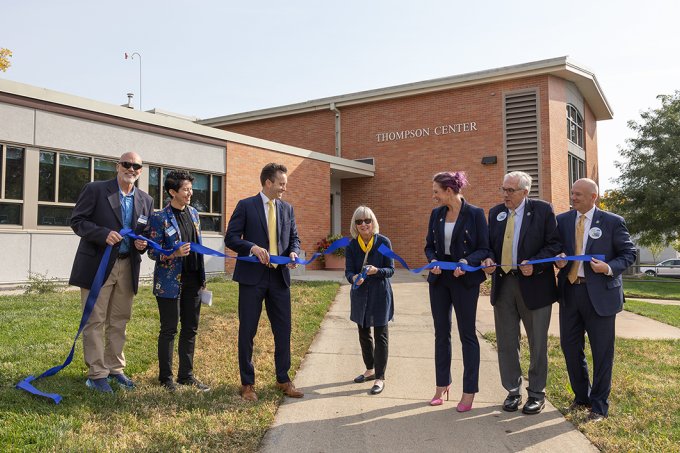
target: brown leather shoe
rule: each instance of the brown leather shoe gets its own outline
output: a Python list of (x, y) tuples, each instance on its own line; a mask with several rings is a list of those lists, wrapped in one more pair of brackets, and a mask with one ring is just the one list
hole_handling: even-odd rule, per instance
[(277, 382), (276, 386), (286, 395), (293, 398), (302, 398), (304, 395), (304, 393), (296, 389), (292, 382), (289, 381), (285, 383), (279, 383)]
[(257, 395), (254, 390), (254, 386), (252, 385), (242, 385), (241, 387), (240, 394), (243, 400), (248, 401), (257, 401), (258, 399)]

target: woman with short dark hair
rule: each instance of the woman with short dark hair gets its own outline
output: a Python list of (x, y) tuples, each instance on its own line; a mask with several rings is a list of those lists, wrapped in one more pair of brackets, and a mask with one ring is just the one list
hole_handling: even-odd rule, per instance
[(203, 255), (192, 251), (189, 242), (201, 243), (200, 219), (197, 210), (189, 205), (193, 193), (192, 188), (193, 176), (187, 171), (170, 171), (165, 178), (164, 189), (171, 198), (169, 203), (161, 210), (153, 213), (149, 222), (149, 234), (151, 240), (158, 243), (165, 249), (173, 249), (177, 244), (182, 243), (169, 257), (151, 248), (148, 251), (149, 257), (156, 261), (154, 272), (153, 292), (157, 299), (161, 325), (158, 340), (159, 378), (161, 385), (172, 393), (178, 388), (173, 381), (172, 364), (174, 341), (179, 320), (181, 324), (178, 346), (179, 366), (177, 376), (177, 384), (192, 386), (202, 391), (208, 391), (209, 387), (196, 379), (193, 373), (193, 358), (201, 305), (200, 291), (205, 288), (205, 271)]

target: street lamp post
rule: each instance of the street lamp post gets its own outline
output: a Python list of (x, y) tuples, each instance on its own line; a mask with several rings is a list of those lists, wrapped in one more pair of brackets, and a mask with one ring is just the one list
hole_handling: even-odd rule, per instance
[[(137, 53), (139, 52), (135, 52), (131, 54), (130, 55), (130, 59), (134, 60), (134, 56), (137, 56), (139, 59), (139, 93), (140, 107), (140, 111), (143, 111), (142, 104), (142, 59), (141, 54)], [(125, 56), (126, 60), (128, 58), (128, 54), (126, 53), (125, 52)]]

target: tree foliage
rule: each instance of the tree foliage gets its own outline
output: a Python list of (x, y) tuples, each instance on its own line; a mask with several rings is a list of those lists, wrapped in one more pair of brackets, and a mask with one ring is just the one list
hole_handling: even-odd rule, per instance
[(0, 48), (0, 71), (5, 72), (11, 65), (10, 61), (9, 60), (12, 56), (12, 52), (8, 49), (4, 48)]
[(626, 147), (619, 149), (625, 161), (615, 163), (621, 173), (617, 180), (620, 189), (616, 197), (616, 211), (625, 217), (631, 233), (637, 236), (641, 245), (647, 245), (657, 243), (667, 244), (679, 238), (680, 222), (680, 91), (676, 91), (673, 95), (661, 95), (657, 97), (661, 102), (661, 107), (643, 112), (639, 122), (629, 121), (627, 126), (638, 135), (626, 141)]

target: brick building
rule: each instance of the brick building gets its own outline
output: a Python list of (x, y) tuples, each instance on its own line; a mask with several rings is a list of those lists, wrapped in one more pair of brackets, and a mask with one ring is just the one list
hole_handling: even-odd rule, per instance
[[(335, 231), (347, 234), (352, 213), (356, 206), (365, 204), (373, 208), (380, 222), (381, 231), (392, 239), (395, 250), (413, 265), (424, 265), (423, 246), (430, 212), (433, 206), (431, 199), (431, 178), (437, 172), (447, 170), (465, 170), (471, 185), (463, 192), (467, 200), (487, 210), (502, 200), (498, 188), (505, 173), (514, 170), (526, 171), (535, 179), (531, 195), (553, 203), (557, 213), (569, 209), (569, 191), (572, 182), (581, 177), (598, 178), (597, 143), (597, 120), (612, 119), (612, 111), (594, 75), (565, 57), (553, 59), (333, 97), (204, 120), (201, 124), (335, 156), (375, 164), (375, 175), (370, 177), (320, 172), (308, 183), (311, 194), (326, 190), (331, 196), (331, 222)], [(303, 198), (296, 205), (297, 210), (306, 209), (311, 199)], [(297, 176), (291, 176), (291, 184), (297, 183)]]

